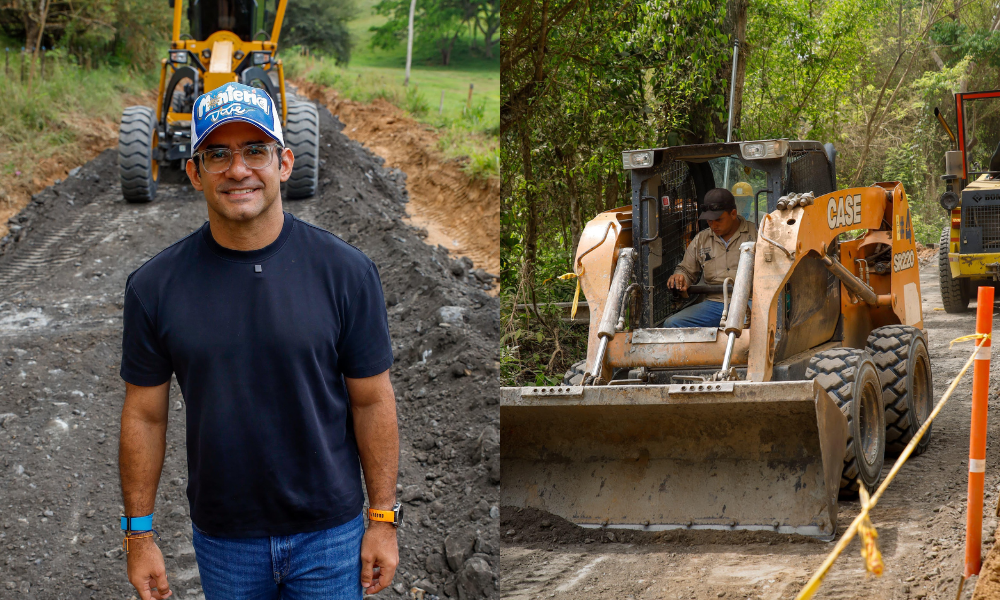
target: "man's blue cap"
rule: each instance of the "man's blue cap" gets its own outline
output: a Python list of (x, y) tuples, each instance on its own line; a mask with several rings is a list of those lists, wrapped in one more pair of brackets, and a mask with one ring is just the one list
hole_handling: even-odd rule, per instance
[(226, 123), (241, 121), (254, 125), (275, 141), (284, 146), (280, 121), (272, 99), (264, 90), (237, 83), (229, 83), (199, 97), (194, 103), (191, 136), (191, 151), (193, 155), (202, 142), (218, 127)]

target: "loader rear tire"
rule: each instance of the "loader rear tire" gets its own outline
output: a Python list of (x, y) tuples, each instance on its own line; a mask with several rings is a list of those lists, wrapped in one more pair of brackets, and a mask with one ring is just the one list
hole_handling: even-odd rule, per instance
[(961, 313), (967, 311), (970, 299), (970, 280), (965, 278), (956, 279), (952, 277), (948, 256), (950, 245), (950, 225), (945, 225), (940, 239), (938, 255), (939, 281), (943, 307), (947, 313)]
[(853, 497), (859, 492), (859, 480), (869, 491), (873, 491), (879, 480), (884, 462), (886, 434), (885, 427), (885, 413), (882, 395), (882, 388), (875, 363), (868, 351), (850, 348), (838, 348), (820, 352), (811, 358), (804, 377), (817, 381), (838, 405), (848, 421), (847, 445), (840, 485), (840, 496)]
[(294, 161), (292, 173), (286, 184), (286, 198), (294, 200), (312, 197), (316, 193), (318, 181), (319, 151), (319, 120), (316, 106), (309, 102), (289, 102), (287, 118), (287, 125), (284, 135), (286, 146), (294, 153)]
[[(933, 409), (933, 391), (930, 361), (926, 343), (920, 330), (910, 326), (896, 325), (874, 329), (867, 339), (867, 347), (875, 362), (882, 384), (885, 411), (887, 452), (898, 455), (912, 439), (917, 431), (926, 421)], [(921, 454), (929, 447), (931, 431), (929, 427), (913, 451), (913, 455)]]
[(159, 143), (156, 120), (153, 109), (145, 106), (132, 106), (125, 109), (121, 120), (119, 136), (119, 167), (121, 188), (124, 199), (130, 203), (148, 203), (154, 199), (158, 185), (159, 173), (159, 165), (154, 156)]

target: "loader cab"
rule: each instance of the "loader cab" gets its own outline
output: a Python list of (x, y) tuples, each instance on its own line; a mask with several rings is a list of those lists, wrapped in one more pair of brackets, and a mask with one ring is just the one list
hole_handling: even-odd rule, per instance
[[(774, 210), (780, 197), (792, 192), (813, 192), (817, 197), (836, 190), (835, 151), (831, 145), (812, 141), (762, 140), (756, 141), (696, 145), (627, 151), (623, 153), (623, 167), (631, 173), (633, 245), (638, 256), (637, 277), (646, 293), (642, 295), (641, 307), (636, 306), (637, 328), (656, 327), (672, 314), (682, 309), (687, 301), (668, 288), (666, 284), (694, 236), (708, 224), (698, 220), (706, 192), (717, 187), (729, 189), (736, 199), (739, 214), (757, 228), (764, 215)], [(824, 286), (829, 278), (825, 271), (817, 274)]]

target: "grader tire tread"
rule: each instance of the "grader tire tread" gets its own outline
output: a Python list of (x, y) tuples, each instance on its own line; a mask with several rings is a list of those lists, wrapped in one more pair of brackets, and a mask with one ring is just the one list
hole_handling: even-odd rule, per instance
[[(897, 455), (902, 452), (920, 426), (913, 423), (914, 416), (908, 405), (908, 380), (913, 374), (907, 372), (911, 346), (914, 337), (924, 338), (919, 329), (910, 326), (896, 325), (881, 327), (873, 330), (867, 339), (867, 347), (875, 362), (883, 387), (886, 421), (886, 451)], [(928, 448), (932, 430), (929, 428), (913, 451), (914, 456), (921, 454)]]
[(967, 311), (970, 298), (969, 279), (954, 279), (951, 274), (948, 257), (950, 242), (950, 225), (944, 225), (939, 244), (938, 257), (939, 281), (943, 307), (947, 313), (962, 313)]
[(311, 197), (316, 194), (318, 183), (319, 149), (319, 119), (316, 106), (309, 102), (289, 102), (285, 136), (286, 145), (292, 150), (294, 157), (293, 171), (286, 185), (288, 199), (303, 199)]
[(158, 182), (154, 174), (152, 144), (156, 126), (156, 121), (153, 109), (145, 106), (131, 106), (124, 110), (121, 122), (119, 136), (119, 171), (123, 198), (130, 203), (150, 203), (155, 197)]
[(851, 405), (853, 401), (853, 390), (859, 362), (866, 357), (871, 360), (867, 352), (855, 349), (839, 348), (817, 353), (811, 360), (805, 372), (805, 378), (817, 381), (828, 393), (848, 419), (848, 432), (844, 465), (840, 485), (840, 494), (846, 496), (854, 495), (859, 491), (858, 477), (860, 472), (853, 433), (854, 427)]

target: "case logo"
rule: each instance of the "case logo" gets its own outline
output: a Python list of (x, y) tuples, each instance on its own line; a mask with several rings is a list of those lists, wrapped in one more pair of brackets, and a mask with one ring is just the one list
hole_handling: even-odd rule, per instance
[(852, 195), (842, 196), (838, 198), (831, 197), (828, 203), (827, 214), (828, 224), (830, 229), (857, 224), (861, 223), (862, 207), (861, 194)]

